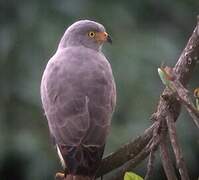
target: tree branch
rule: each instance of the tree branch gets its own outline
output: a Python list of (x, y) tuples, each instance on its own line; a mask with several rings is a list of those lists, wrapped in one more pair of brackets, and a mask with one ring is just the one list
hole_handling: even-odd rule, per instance
[(175, 88), (176, 92), (175, 94), (174, 92), (174, 94), (179, 101), (184, 105), (195, 124), (199, 129), (199, 112), (195, 107), (192, 102), (190, 96), (189, 98), (189, 94), (190, 94), (188, 90), (184, 88), (182, 84), (177, 80), (173, 80), (175, 81), (171, 82), (173, 87)]
[(163, 124), (162, 135), (164, 140), (165, 138), (165, 140), (160, 142), (160, 154), (162, 162), (163, 167), (167, 178), (169, 180), (177, 180), (177, 179), (174, 168), (172, 164), (172, 161), (169, 155), (169, 151), (167, 141), (167, 126), (165, 122)]
[(126, 171), (128, 171), (135, 167), (140, 163), (149, 155), (150, 151), (150, 147), (152, 143), (152, 141), (151, 139), (148, 143), (148, 145), (142, 149), (140, 153), (132, 159), (127, 162), (114, 173), (114, 175), (109, 178), (106, 178), (106, 180), (122, 180)]
[[(97, 175), (99, 177), (126, 163), (124, 166), (133, 167), (133, 165), (130, 166), (131, 162), (136, 161), (135, 166), (138, 162), (137, 159), (140, 161), (147, 157), (150, 151), (148, 147), (146, 147), (150, 140), (151, 139), (154, 126), (152, 126), (143, 135), (139, 137), (135, 140), (122, 147), (117, 151), (113, 153), (104, 159), (103, 160), (100, 168)], [(191, 76), (197, 61), (199, 60), (199, 28), (198, 23), (192, 34), (188, 42), (179, 59), (174, 68), (174, 71), (176, 75), (176, 79), (179, 80), (185, 88)], [(168, 118), (168, 111), (171, 116), (174, 122), (176, 121), (179, 115), (180, 111), (180, 105), (179, 101), (175, 98), (174, 93), (167, 88), (166, 87), (160, 98), (157, 108), (156, 112), (153, 114), (153, 118), (159, 121), (162, 119)], [(116, 173), (118, 176), (123, 174), (120, 168)], [(137, 158), (141, 156), (143, 158)], [(123, 169), (128, 169), (127, 167)]]
[(148, 143), (152, 137), (153, 133), (153, 130), (155, 126), (155, 124), (154, 124), (145, 130), (144, 134), (140, 136), (128, 143), (119, 148), (116, 152), (112, 153), (103, 159), (103, 160), (99, 169), (97, 173), (97, 177), (99, 177), (119, 167), (129, 160), (132, 159), (134, 159), (140, 152)]
[(167, 121), (167, 125), (169, 130), (169, 134), (172, 146), (176, 159), (177, 167), (179, 170), (179, 172), (181, 176), (181, 180), (187, 180), (191, 179), (189, 177), (187, 168), (185, 163), (184, 160), (182, 153), (182, 150), (181, 149), (177, 138), (177, 134), (174, 120), (172, 116), (173, 115), (168, 115), (166, 119)]
[(155, 159), (155, 152), (159, 143), (160, 141), (161, 143), (162, 131), (162, 123), (163, 121), (161, 120), (156, 122), (157, 126), (155, 127), (153, 131), (152, 144), (150, 147), (150, 151), (149, 158), (147, 166), (147, 172), (144, 179), (147, 180), (149, 180), (151, 178), (153, 170), (153, 166)]

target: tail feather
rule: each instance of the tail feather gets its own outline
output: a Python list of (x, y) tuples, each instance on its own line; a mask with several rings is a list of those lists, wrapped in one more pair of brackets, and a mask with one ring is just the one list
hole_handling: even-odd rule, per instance
[[(96, 173), (99, 167), (102, 157), (104, 149), (104, 146), (99, 147), (95, 146), (85, 146), (81, 145), (77, 147), (78, 146), (70, 146), (62, 145), (58, 145), (63, 158), (66, 166), (67, 167), (67, 171), (66, 174), (68, 174), (67, 178), (71, 177), (75, 180), (74, 178), (78, 178), (77, 180), (81, 180), (81, 178), (83, 178), (82, 180), (90, 180), (94, 179)], [(70, 175), (72, 174), (73, 176)]]

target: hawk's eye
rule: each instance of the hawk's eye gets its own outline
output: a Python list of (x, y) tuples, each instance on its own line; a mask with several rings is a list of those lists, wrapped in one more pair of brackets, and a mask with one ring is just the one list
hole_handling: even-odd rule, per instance
[(89, 37), (93, 38), (95, 36), (95, 32), (93, 31), (91, 31), (88, 33)]

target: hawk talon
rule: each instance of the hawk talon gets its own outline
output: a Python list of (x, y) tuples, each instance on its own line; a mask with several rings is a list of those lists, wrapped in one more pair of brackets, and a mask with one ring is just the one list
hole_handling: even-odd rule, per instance
[(65, 173), (57, 172), (55, 176), (55, 180), (63, 180), (67, 177), (65, 177)]

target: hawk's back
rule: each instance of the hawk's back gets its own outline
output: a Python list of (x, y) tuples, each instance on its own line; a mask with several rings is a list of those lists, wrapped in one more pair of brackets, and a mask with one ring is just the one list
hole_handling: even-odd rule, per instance
[[(86, 174), (93, 173), (97, 170), (93, 165), (93, 163), (99, 164), (102, 155), (106, 138), (110, 125), (111, 118), (115, 105), (116, 96), (114, 79), (113, 77), (111, 68), (109, 63), (102, 53), (86, 48), (75, 47), (58, 50), (48, 63), (44, 72), (41, 84), (41, 93), (43, 106), (48, 120), (50, 131), (54, 139), (60, 150), (65, 162), (69, 168), (69, 170), (76, 173), (84, 171)], [(92, 172), (86, 171), (89, 167)], [(91, 159), (86, 161), (85, 159)], [(90, 168), (92, 165), (94, 168)]]

